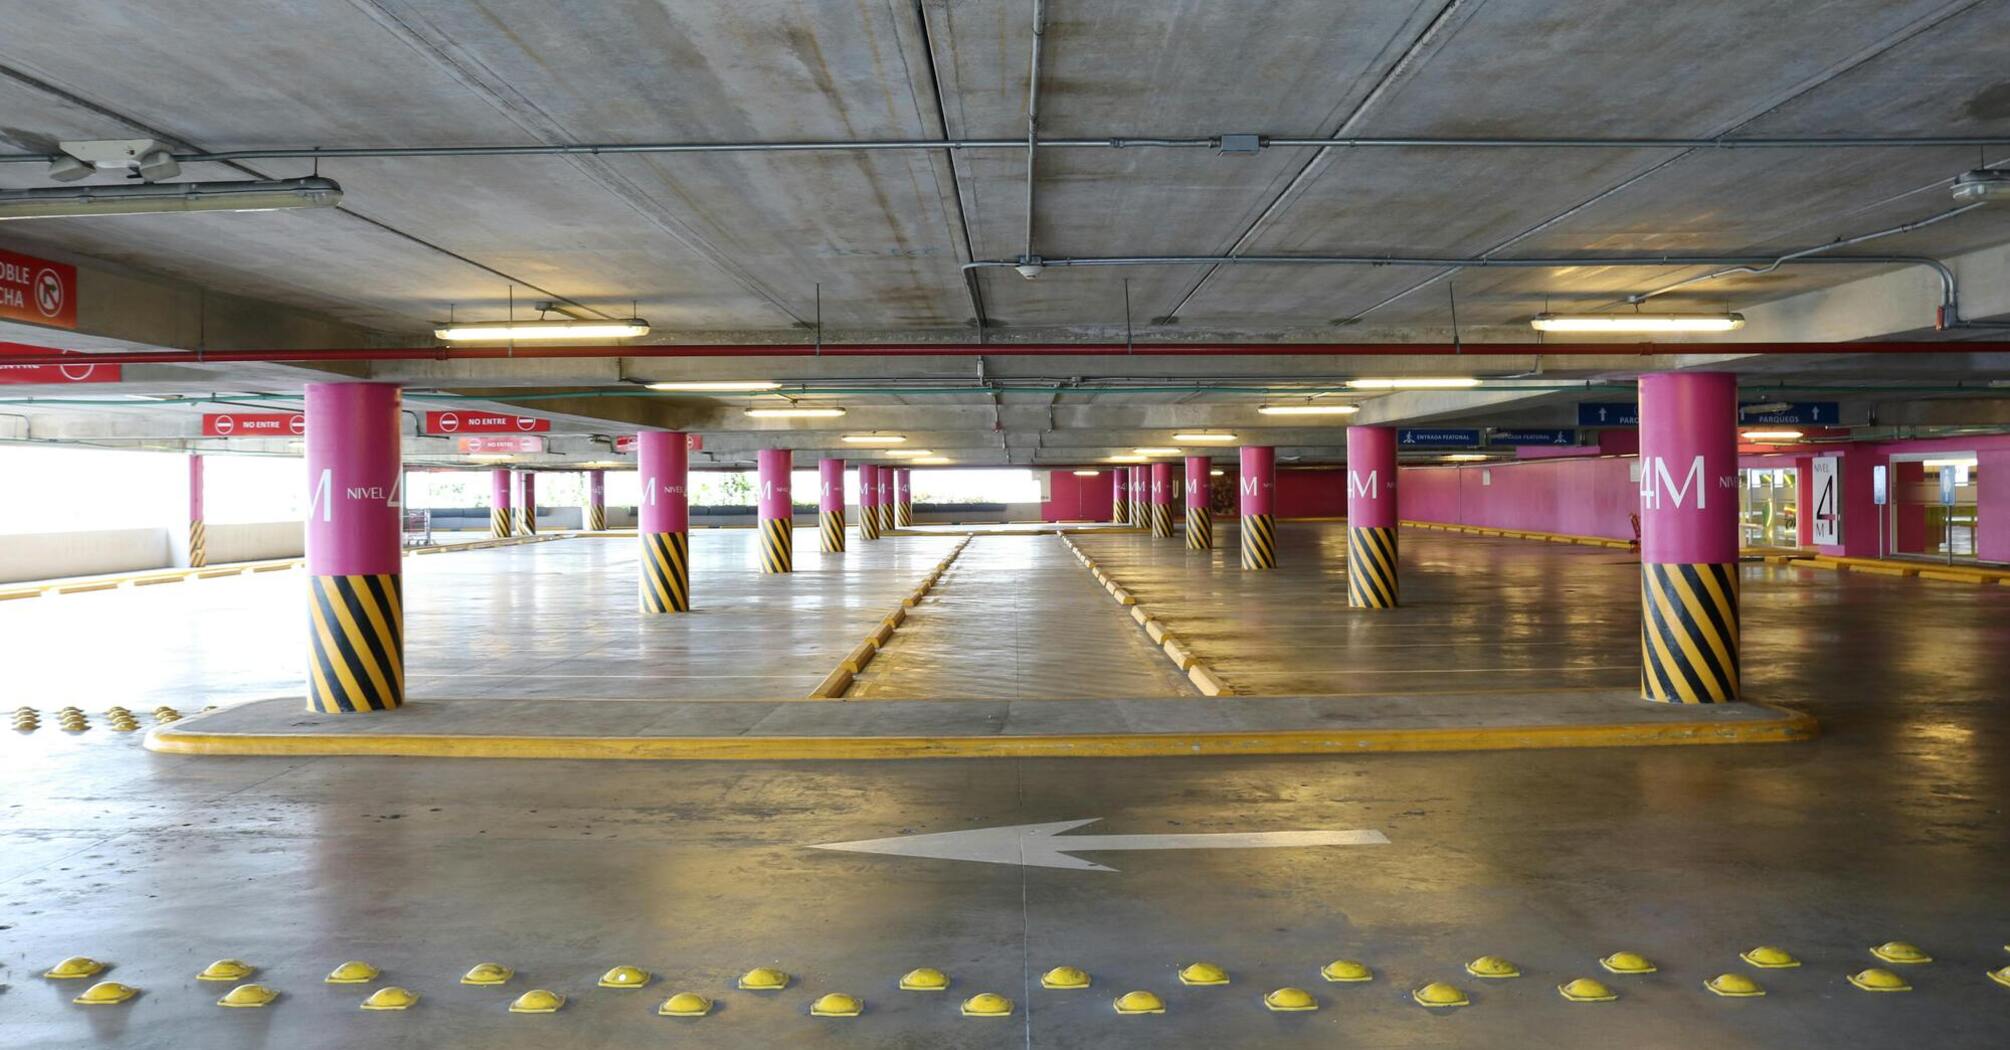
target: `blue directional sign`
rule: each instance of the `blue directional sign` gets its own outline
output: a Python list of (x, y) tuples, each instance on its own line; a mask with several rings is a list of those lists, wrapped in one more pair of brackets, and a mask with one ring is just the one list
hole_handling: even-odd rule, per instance
[(1638, 407), (1636, 403), (1587, 402), (1578, 404), (1578, 425), (1582, 427), (1638, 427)]
[(1840, 423), (1839, 402), (1811, 402), (1807, 403), (1789, 403), (1783, 408), (1778, 407), (1779, 403), (1771, 403), (1765, 412), (1752, 411), (1749, 406), (1741, 406), (1739, 419), (1741, 424), (1786, 424), (1834, 426)]
[(1398, 429), (1398, 448), (1445, 447), (1472, 447), (1481, 444), (1481, 432), (1476, 429)]
[(1568, 446), (1577, 444), (1577, 432), (1573, 429), (1494, 429), (1489, 436), (1489, 444), (1508, 446)]

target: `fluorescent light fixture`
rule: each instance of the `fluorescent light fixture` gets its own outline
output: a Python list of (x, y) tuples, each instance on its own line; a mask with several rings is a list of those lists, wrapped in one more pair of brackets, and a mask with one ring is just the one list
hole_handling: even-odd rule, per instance
[(1445, 462), (1478, 462), (1490, 459), (1489, 455), (1474, 453), (1456, 453), (1446, 455), (1441, 458)]
[(1225, 475), (1225, 471), (1220, 469), (1214, 469), (1210, 470), (1210, 477), (1220, 477)]
[(314, 177), (293, 179), (52, 187), (0, 191), (0, 220), (215, 211), (249, 212), (336, 206), (342, 198), (342, 188), (331, 179)]
[(1746, 319), (1740, 314), (1646, 314), (1638, 313), (1563, 315), (1544, 313), (1532, 318), (1531, 325), (1536, 331), (1582, 333), (1672, 333), (1727, 332), (1742, 328)]
[(789, 407), (791, 408), (749, 408), (744, 410), (745, 415), (752, 418), (836, 418), (846, 414), (846, 409), (839, 408)]
[(1141, 457), (1178, 455), (1183, 451), (1176, 447), (1141, 447), (1133, 449), (1133, 453)]
[(709, 392), (757, 392), (778, 389), (782, 384), (776, 381), (744, 380), (740, 381), (680, 381), (654, 382), (646, 384), (648, 389), (663, 391)]
[(1133, 464), (1146, 462), (1146, 457), (1141, 455), (1115, 455), (1108, 457), (1108, 461), (1114, 463), (1128, 463)]
[(1073, 472), (1074, 476), (1083, 477), (1093, 477), (1100, 476), (1102, 472), (1095, 470), (1077, 470)]
[(1952, 196), (1958, 203), (1977, 203), (2010, 201), (2010, 173), (1991, 169), (1975, 169), (1955, 178), (1952, 188)]
[(472, 454), (466, 457), (473, 461), (496, 462), (513, 461), (515, 456), (508, 454)]
[(1349, 380), (1346, 385), (1353, 389), (1379, 390), (1458, 389), (1480, 386), (1481, 380), (1470, 377), (1402, 377), (1398, 378), (1370, 378)]
[(884, 452), (888, 458), (917, 458), (935, 456), (934, 450), (920, 449), (891, 449)]
[(1204, 444), (1223, 444), (1232, 443), (1237, 440), (1237, 435), (1229, 433), (1199, 432), (1197, 433), (1177, 433), (1173, 435), (1173, 439), (1185, 442)]
[(909, 462), (919, 465), (946, 465), (953, 461), (946, 457), (936, 456), (913, 459)]
[(1741, 432), (1744, 438), (1757, 441), (1789, 441), (1803, 438), (1803, 432), (1798, 430), (1749, 430)]
[(1319, 416), (1326, 415), (1350, 415), (1359, 411), (1359, 407), (1351, 404), (1290, 404), (1288, 405), (1261, 405), (1258, 410), (1260, 414), (1275, 415)]
[(904, 443), (908, 440), (903, 434), (852, 434), (844, 435), (840, 438), (844, 443), (863, 445), (895, 445)]
[(613, 339), (637, 337), (648, 334), (651, 328), (647, 321), (636, 318), (615, 321), (570, 319), (552, 320), (459, 323), (438, 327), (434, 331), (435, 337), (443, 341), (456, 342), (497, 342), (575, 339)]
[(1978, 458), (1973, 456), (1962, 458), (1945, 458), (1929, 459), (1922, 461), (1922, 467), (1929, 469), (1939, 469), (1949, 467), (1975, 469), (1978, 465)]

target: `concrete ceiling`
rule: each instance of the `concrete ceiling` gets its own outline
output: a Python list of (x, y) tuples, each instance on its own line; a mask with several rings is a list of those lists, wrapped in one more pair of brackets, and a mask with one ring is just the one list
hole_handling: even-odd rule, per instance
[[(1037, 280), (960, 265), (1026, 251), (1026, 152), (1012, 149), (323, 160), (318, 169), (346, 189), (340, 210), (27, 221), (0, 223), (0, 247), (75, 261), (129, 291), (71, 335), (0, 324), (0, 339), (84, 349), (427, 345), (434, 321), (527, 316), (530, 301), (558, 298), (585, 314), (649, 317), (653, 343), (802, 341), (820, 317), (826, 342), (1123, 341), (1163, 341), (1429, 343), (1462, 340), (1530, 342), (1529, 354), (1486, 359), (1480, 374), (1596, 384), (1704, 361), (1693, 344), (1655, 356), (1541, 357), (1525, 322), (1538, 311), (1618, 309), (1624, 297), (1708, 271), (1682, 266), (1477, 270), (1249, 266), (1050, 269)], [(13, 0), (0, 39), (0, 152), (47, 153), (61, 140), (153, 135), (187, 152), (281, 148), (732, 141), (1022, 139), (1026, 132), (1033, 0), (862, 0), (855, 3), (481, 0), (311, 0), (268, 6), (221, 0)], [(1543, 0), (1279, 0), (1257, 5), (1158, 0), (1055, 0), (1048, 4), (1040, 83), (1041, 138), (1270, 136), (1501, 137), (2010, 136), (2010, 0), (1832, 0), (1818, 4), (1547, 2)], [(1033, 250), (1040, 255), (1773, 256), (1945, 212), (1951, 177), (2010, 157), (2001, 146), (1806, 150), (1273, 148), (1242, 157), (1203, 148), (1040, 149), (1036, 162)], [(1472, 363), (1391, 348), (1388, 358), (890, 358), (129, 367), (127, 391), (289, 394), (329, 372), (412, 384), (550, 416), (579, 441), (645, 424), (703, 429), (723, 462), (763, 441), (822, 449), (838, 431), (895, 427), (972, 463), (1079, 461), (1203, 426), (1256, 432), (1264, 386), (1329, 386), (1352, 375), (1475, 371)], [(1710, 281), (1655, 302), (1670, 309), (1741, 309), (1754, 319), (1740, 340), (1810, 339), (1802, 305), (1845, 294), (1880, 309), (1821, 339), (1920, 336), (1938, 301), (1884, 266), (1809, 266)], [(1995, 206), (1866, 245), (1858, 251), (1958, 260), (1971, 319), (2010, 316), (2010, 208)], [(852, 410), (836, 424), (754, 425), (738, 400), (605, 397), (637, 380), (730, 375), (791, 380)], [(1359, 420), (1550, 421), (1563, 395), (1508, 388), (1510, 394), (1376, 398)], [(1829, 360), (1737, 358), (1730, 366), (1781, 383), (1891, 379), (1873, 356)], [(1918, 377), (1977, 417), (2002, 355), (1951, 353)], [(95, 406), (36, 405), (16, 436), (87, 435)], [(309, 160), (185, 164), (183, 179), (304, 176)], [(1260, 432), (1315, 459), (1336, 455), (1338, 427)], [(195, 406), (145, 405), (149, 437), (186, 441)], [(0, 164), (0, 188), (48, 186), (41, 164)], [(934, 382), (962, 393), (887, 393)], [(1188, 389), (1116, 392), (1126, 382)]]

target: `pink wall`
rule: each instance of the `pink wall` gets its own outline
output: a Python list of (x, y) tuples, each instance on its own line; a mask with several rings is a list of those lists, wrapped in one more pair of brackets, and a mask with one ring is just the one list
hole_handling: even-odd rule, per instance
[(1305, 470), (1280, 470), (1275, 475), (1275, 516), (1280, 519), (1325, 517), (1344, 517), (1346, 513), (1345, 470), (1337, 468)]
[(1571, 458), (1478, 466), (1408, 467), (1399, 470), (1399, 506), (1402, 519), (1634, 540), (1632, 517), (1638, 511), (1638, 490), (1630, 475), (1631, 458)]
[(1051, 470), (1049, 474), (1049, 498), (1043, 506), (1043, 520), (1050, 522), (1072, 520), (1109, 521), (1114, 503), (1113, 478), (1111, 470), (1102, 470), (1094, 477), (1077, 477), (1069, 470)]
[(1978, 450), (1977, 519), (1977, 555), (1980, 560), (1996, 562), (2010, 562), (2010, 448)]

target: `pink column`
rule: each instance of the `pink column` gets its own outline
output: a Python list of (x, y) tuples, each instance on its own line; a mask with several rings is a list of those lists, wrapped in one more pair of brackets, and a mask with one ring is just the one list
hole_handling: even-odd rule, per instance
[(496, 469), (491, 471), (492, 489), (492, 538), (507, 538), (513, 534), (514, 524), (512, 490), (512, 472), (507, 469)]
[(401, 566), (401, 397), (398, 385), (378, 383), (310, 383), (305, 385), (306, 461), (310, 498), (305, 539), (311, 598), (307, 709), (327, 713), (389, 710), (402, 705), (404, 692)]
[(857, 467), (857, 503), (859, 511), (859, 537), (863, 540), (878, 540), (880, 532), (875, 504), (876, 467), (869, 464), (862, 464)]
[(826, 553), (843, 553), (846, 549), (846, 527), (844, 482), (845, 462), (842, 458), (824, 458), (819, 461), (820, 500), (819, 507), (821, 550)]
[(1213, 548), (1211, 508), (1209, 501), (1211, 489), (1211, 460), (1209, 456), (1185, 457), (1185, 505), (1187, 548), (1191, 550), (1208, 551)]
[(1738, 553), (1737, 379), (1726, 373), (1645, 374), (1639, 378), (1641, 542), (1643, 578), (1643, 696), (1656, 702), (1731, 702), (1739, 697)]
[(1275, 454), (1273, 448), (1252, 446), (1240, 448), (1239, 483), (1241, 564), (1244, 569), (1270, 569), (1276, 566), (1274, 511), (1274, 472)]
[(1112, 471), (1113, 483), (1113, 497), (1112, 522), (1119, 524), (1127, 524), (1130, 520), (1130, 474), (1127, 468), (1117, 467)]
[(604, 470), (594, 469), (586, 472), (586, 501), (583, 525), (587, 531), (602, 531), (606, 530), (605, 509), (605, 483)]
[(519, 497), (517, 505), (519, 524), (518, 533), (524, 536), (534, 536), (537, 531), (537, 505), (535, 489), (535, 473), (526, 471), (519, 474)]
[(1394, 608), (1399, 604), (1397, 461), (1396, 434), (1394, 428), (1375, 426), (1347, 427), (1347, 563), (1350, 607), (1371, 609)]
[(1131, 504), (1130, 521), (1135, 527), (1146, 528), (1150, 526), (1150, 468), (1145, 465), (1129, 467)]
[(206, 529), (204, 509), (204, 461), (202, 456), (191, 453), (188, 457), (188, 525), (186, 554), (189, 567), (198, 568), (206, 565)]
[(895, 526), (903, 528), (913, 526), (913, 516), (911, 480), (911, 468), (895, 468), (893, 472), (894, 476), (894, 492)]
[(689, 568), (688, 439), (682, 432), (642, 431), (637, 438), (639, 496), (637, 528), (642, 547), (639, 588), (641, 611), (646, 614), (681, 613), (690, 610)]
[(1154, 536), (1169, 538), (1173, 536), (1172, 508), (1174, 484), (1173, 475), (1173, 464), (1169, 462), (1151, 463), (1150, 484), (1150, 501), (1151, 505), (1150, 522)]
[(761, 569), (764, 574), (784, 574), (792, 572), (793, 515), (791, 492), (792, 453), (785, 449), (762, 449), (757, 452), (757, 517), (761, 546)]

